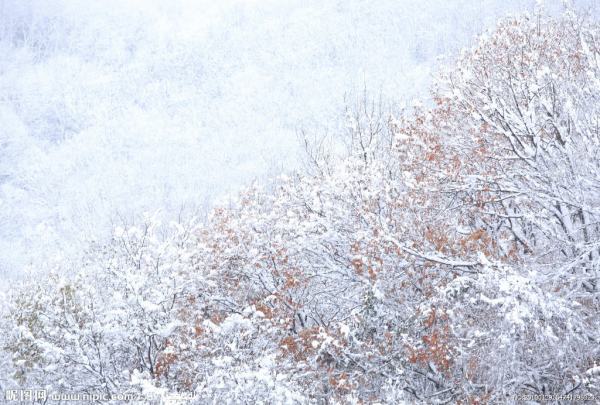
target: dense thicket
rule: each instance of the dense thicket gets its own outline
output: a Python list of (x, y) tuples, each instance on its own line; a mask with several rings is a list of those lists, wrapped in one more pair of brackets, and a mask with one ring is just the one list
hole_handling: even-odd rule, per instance
[(514, 400), (516, 394), (600, 395), (600, 304), (599, 300), (600, 208), (600, 101), (600, 26), (579, 16), (568, 13), (557, 20), (540, 16), (508, 19), (458, 58), (454, 67), (442, 73), (433, 91), (434, 106), (387, 117), (378, 114), (365, 103), (350, 116), (349, 155), (339, 159), (310, 147), (311, 173), (279, 179), (269, 192), (251, 186), (234, 205), (214, 210), (207, 224), (173, 224), (167, 233), (150, 219), (142, 226), (117, 229), (110, 244), (90, 247), (86, 261), (75, 268), (59, 268), (48, 279), (29, 283), (12, 295), (10, 314), (5, 318), (3, 347), (9, 357), (7, 386), (43, 386), (52, 391), (121, 393), (132, 392), (166, 396), (178, 392), (194, 392), (198, 402), (344, 402), (402, 401), (479, 403)]

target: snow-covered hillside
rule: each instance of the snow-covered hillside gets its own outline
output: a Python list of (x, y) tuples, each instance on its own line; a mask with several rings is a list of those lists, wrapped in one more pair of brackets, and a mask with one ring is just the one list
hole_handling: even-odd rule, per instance
[[(88, 240), (105, 238), (114, 223), (159, 209), (165, 217), (174, 218), (182, 209), (189, 213), (226, 196), (253, 178), (262, 178), (297, 166), (297, 129), (319, 132), (338, 130), (346, 101), (366, 87), (370, 93), (399, 103), (425, 93), (437, 57), (454, 53), (502, 15), (533, 9), (535, 2), (519, 0), (395, 1), (274, 1), (0, 0), (0, 272), (3, 278), (20, 273), (28, 262), (38, 265), (51, 256), (77, 257)], [(550, 2), (546, 7), (556, 10), (559, 1)]]
[[(6, 21), (2, 72), (2, 230), (4, 263), (34, 262), (34, 274), (23, 273), (0, 293), (0, 391), (8, 401), (37, 397), (43, 403), (58, 403), (64, 396), (82, 403), (120, 404), (134, 398), (145, 404), (263, 403), (292, 404), (450, 403), (467, 404), (600, 400), (600, 18), (568, 6), (561, 13), (548, 9), (497, 19), (494, 26), (434, 70), (428, 97), (418, 87), (427, 83), (434, 56), (457, 47), (464, 39), (443, 37), (446, 32), (468, 33), (473, 27), (457, 29), (468, 15), (481, 24), (496, 11), (468, 1), (452, 11), (430, 3), (429, 17), (412, 21), (406, 16), (424, 16), (417, 9), (349, 4), (233, 3), (190, 10), (192, 3), (138, 3), (86, 8), (72, 1), (57, 8), (12, 8)], [(295, 143), (296, 128), (332, 134)], [(415, 94), (422, 102), (389, 110), (388, 101), (405, 102)], [(188, 219), (190, 210), (215, 203), (203, 218)], [(446, 27), (430, 19), (437, 15), (455, 19)], [(334, 94), (345, 86), (350, 89), (345, 101)], [(382, 94), (362, 92), (366, 82)], [(159, 208), (162, 212), (142, 216), (142, 211)], [(279, 173), (269, 181), (248, 181)]]
[[(41, 400), (70, 395), (81, 403), (119, 404), (132, 397), (145, 404), (166, 404), (184, 396), (182, 403), (373, 404), (379, 403), (474, 404), (599, 401), (600, 385), (600, 22), (591, 15), (570, 10), (557, 16), (538, 13), (500, 19), (496, 27), (439, 72), (432, 86), (432, 101), (390, 115), (368, 100), (351, 108), (343, 138), (348, 150), (332, 155), (318, 143), (307, 143), (306, 170), (289, 173), (266, 186), (252, 183), (227, 204), (217, 204), (204, 221), (181, 220), (164, 225), (150, 215), (132, 225), (115, 226), (110, 240), (87, 244), (79, 261), (62, 261), (53, 270), (14, 282), (0, 301), (0, 386), (10, 400), (27, 396), (26, 387), (44, 388), (34, 394)], [(127, 173), (115, 173), (112, 182), (117, 183)]]

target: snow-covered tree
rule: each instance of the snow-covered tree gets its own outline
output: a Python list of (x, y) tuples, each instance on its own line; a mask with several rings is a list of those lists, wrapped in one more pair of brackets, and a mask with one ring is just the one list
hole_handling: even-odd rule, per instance
[(116, 393), (129, 392), (166, 397), (176, 393), (193, 393), (198, 404), (221, 398), (227, 402), (340, 403), (397, 401), (455, 403), (512, 402), (518, 394), (600, 395), (598, 381), (600, 326), (598, 291), (600, 190), (597, 116), (600, 49), (596, 47), (600, 26), (569, 12), (557, 20), (538, 15), (508, 19), (458, 58), (455, 66), (443, 72), (433, 92), (433, 104), (387, 117), (365, 102), (350, 110), (346, 156), (307, 145), (311, 172), (278, 178), (267, 190), (253, 184), (228, 206), (216, 208), (205, 223), (174, 224), (165, 228), (148, 219), (143, 226), (118, 228), (109, 244), (91, 246), (78, 268), (58, 268), (48, 279), (27, 283), (11, 296), (3, 343), (14, 385), (36, 384), (55, 390)]

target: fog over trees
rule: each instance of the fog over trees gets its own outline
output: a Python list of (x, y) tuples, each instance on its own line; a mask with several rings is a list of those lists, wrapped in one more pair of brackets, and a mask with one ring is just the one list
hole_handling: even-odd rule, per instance
[(460, 1), (400, 2), (190, 2), (1, 1), (0, 104), (0, 238), (5, 287), (0, 314), (0, 390), (37, 389), (45, 395), (72, 393), (100, 403), (122, 403), (124, 394), (142, 398), (141, 403), (168, 403), (178, 396), (186, 403), (507, 403), (600, 399), (600, 28), (593, 2)]
[[(338, 133), (344, 127), (344, 108), (366, 88), (373, 97), (381, 96), (389, 103), (411, 103), (412, 98), (425, 96), (438, 56), (451, 57), (502, 16), (534, 9), (533, 1), (288, 1), (155, 1), (1, 0), (0, 5), (0, 252), (0, 271), (4, 278), (21, 274), (28, 264), (35, 268), (50, 260), (77, 259), (88, 240), (106, 239), (115, 223), (136, 218), (143, 213), (162, 210), (163, 219), (174, 219), (181, 210), (191, 214), (224, 199), (254, 178), (264, 179), (298, 168), (298, 131)], [(553, 13), (561, 8), (558, 1), (545, 5)]]

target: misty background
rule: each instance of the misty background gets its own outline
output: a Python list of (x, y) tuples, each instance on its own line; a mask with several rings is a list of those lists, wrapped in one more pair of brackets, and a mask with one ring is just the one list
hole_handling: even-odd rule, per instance
[[(183, 212), (188, 215), (222, 201), (252, 179), (263, 180), (298, 167), (300, 146), (297, 136), (299, 130), (317, 133), (343, 131), (345, 104), (364, 90), (399, 104), (426, 97), (434, 69), (507, 15), (534, 10), (541, 2), (522, 0), (389, 1), (331, 0), (274, 1), (108, 0), (0, 0), (0, 279), (7, 280), (31, 268), (46, 268), (56, 261), (75, 260), (89, 241), (107, 239), (114, 223), (156, 210), (166, 220), (175, 219)], [(552, 13), (561, 10), (562, 1), (545, 1), (546, 10)], [(591, 8), (594, 1), (574, 1), (575, 8)]]

